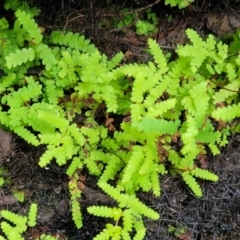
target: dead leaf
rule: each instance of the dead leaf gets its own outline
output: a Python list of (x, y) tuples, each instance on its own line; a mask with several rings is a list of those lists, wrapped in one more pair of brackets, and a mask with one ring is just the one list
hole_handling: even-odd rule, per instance
[(85, 185), (80, 181), (79, 180), (77, 184), (78, 188), (78, 189), (83, 190), (85, 187)]
[(191, 235), (188, 231), (187, 233), (182, 233), (178, 235), (178, 238), (182, 240), (190, 240)]
[(203, 154), (199, 154), (197, 158), (198, 159), (201, 166), (201, 168), (206, 169), (210, 168), (209, 167), (209, 163), (207, 159), (207, 156)]

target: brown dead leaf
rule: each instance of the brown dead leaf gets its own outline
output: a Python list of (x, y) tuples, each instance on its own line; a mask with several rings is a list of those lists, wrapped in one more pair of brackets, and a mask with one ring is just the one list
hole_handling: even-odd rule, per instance
[(110, 132), (111, 131), (115, 131), (116, 129), (112, 123), (113, 121), (114, 123), (114, 118), (108, 118), (108, 115), (106, 115), (105, 127), (106, 126), (107, 126)]
[(78, 189), (82, 190), (86, 187), (85, 186), (81, 181), (78, 181), (77, 186), (78, 184)]
[(79, 179), (81, 182), (85, 182), (86, 180), (86, 176), (85, 175), (81, 175), (80, 174)]
[(178, 238), (182, 240), (190, 240), (191, 235), (188, 231), (187, 233), (182, 233), (178, 235)]
[(198, 159), (201, 166), (201, 168), (206, 169), (210, 168), (209, 167), (209, 163), (207, 159), (207, 156), (203, 154), (199, 154), (197, 158)]

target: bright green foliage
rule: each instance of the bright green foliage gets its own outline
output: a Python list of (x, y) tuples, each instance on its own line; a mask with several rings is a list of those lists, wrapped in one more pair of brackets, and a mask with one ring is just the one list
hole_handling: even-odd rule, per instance
[(143, 20), (138, 20), (136, 23), (135, 28), (136, 26), (136, 31), (138, 35), (143, 35), (148, 36), (152, 33), (156, 33), (157, 31), (157, 27), (158, 19), (155, 13), (151, 13), (150, 9), (147, 9), (146, 12), (147, 17)]
[[(122, 64), (123, 54), (119, 53), (109, 60), (88, 40), (76, 33), (59, 31), (53, 31), (49, 38), (42, 34), (33, 18), (34, 14), (28, 9), (24, 10), (18, 2), (19, 8), (14, 5), (18, 1), (7, 1), (4, 8), (17, 10), (15, 22), (10, 26), (5, 18), (0, 19), (0, 69), (3, 73), (0, 86), (0, 123), (36, 147), (41, 144), (46, 145), (46, 150), (40, 158), (39, 165), (43, 167), (55, 160), (59, 165), (70, 164), (66, 172), (69, 177), (69, 187), (73, 220), (78, 228), (83, 225), (79, 201), (81, 194), (78, 184), (78, 173), (85, 167), (90, 174), (100, 177), (98, 183), (102, 190), (117, 202), (118, 206), (111, 208), (100, 206), (89, 208), (89, 212), (98, 216), (112, 218), (116, 225), (109, 224), (95, 239), (129, 239), (136, 232), (134, 239), (143, 239), (146, 231), (143, 222), (143, 217), (158, 219), (159, 215), (141, 202), (136, 196), (137, 191), (151, 191), (158, 197), (161, 192), (159, 177), (169, 172), (180, 175), (195, 195), (199, 197), (203, 195), (196, 178), (217, 181), (217, 175), (196, 167), (196, 159), (209, 149), (214, 155), (219, 153), (221, 147), (227, 144), (230, 131), (230, 122), (240, 116), (240, 107), (238, 98), (240, 85), (239, 74), (240, 57), (233, 58), (228, 55), (239, 52), (238, 45), (232, 42), (229, 50), (227, 45), (215, 40), (211, 35), (205, 40), (201, 39), (196, 32), (190, 29), (186, 31), (191, 43), (184, 46), (178, 46), (176, 52), (178, 56), (173, 61), (161, 50), (154, 40), (148, 40), (149, 52), (153, 59), (145, 64)], [(2, 225), (3, 232), (20, 235), (26, 228), (26, 222), (18, 231), (5, 221)], [(29, 225), (35, 225), (36, 207), (34, 204), (28, 217)], [(41, 73), (29, 74), (30, 70), (41, 65)], [(85, 117), (80, 123), (73, 123), (80, 114)], [(114, 188), (108, 181), (114, 182)], [(174, 4), (173, 0), (168, 2)]]
[[(29, 214), (28, 212), (28, 217), (19, 215), (11, 212), (7, 210), (2, 210), (0, 213), (1, 217), (8, 221), (9, 222), (3, 221), (1, 223), (1, 228), (3, 232), (7, 237), (8, 240), (21, 240), (25, 239), (20, 235), (26, 231), (28, 226), (32, 227), (36, 225), (37, 206), (34, 202), (30, 207)], [(11, 224), (7, 223), (10, 222)]]
[(180, 9), (184, 8), (188, 6), (193, 2), (195, 1), (193, 0), (165, 0), (165, 4), (167, 5), (167, 4), (171, 5), (171, 7), (179, 6), (177, 7)]
[(40, 237), (35, 239), (36, 240), (56, 240), (59, 239), (55, 237), (50, 235), (42, 234)]
[(33, 203), (34, 204), (31, 204), (28, 215), (28, 226), (32, 227), (36, 225), (37, 211), (37, 204)]
[(77, 180), (77, 174), (74, 174), (71, 178), (69, 182), (69, 189), (71, 196), (71, 202), (72, 218), (75, 223), (77, 228), (81, 228), (82, 226), (82, 217), (80, 207), (79, 199), (81, 196), (81, 191), (78, 187)]
[(59, 31), (53, 31), (50, 37), (50, 41), (55, 44), (69, 47), (73, 49), (75, 49), (85, 53), (93, 53), (98, 50), (96, 48), (93, 44), (90, 44), (90, 41), (85, 39), (85, 37), (77, 33), (67, 32), (67, 33)]

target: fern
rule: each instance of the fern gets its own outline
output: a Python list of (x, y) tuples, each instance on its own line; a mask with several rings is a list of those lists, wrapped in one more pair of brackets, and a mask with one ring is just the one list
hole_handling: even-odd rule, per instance
[(157, 63), (158, 70), (158, 74), (163, 74), (167, 72), (169, 68), (168, 68), (166, 59), (163, 54), (162, 50), (160, 49), (158, 44), (153, 39), (149, 39), (148, 41), (149, 49), (150, 52), (153, 56), (156, 64)]
[(59, 239), (55, 237), (50, 235), (42, 234), (40, 237), (35, 239), (36, 240), (56, 240)]
[(50, 37), (50, 41), (55, 44), (63, 45), (71, 47), (71, 48), (79, 50), (83, 52), (90, 53), (97, 51), (96, 47), (94, 45), (90, 44), (90, 41), (85, 39), (85, 37), (80, 35), (77, 33), (74, 34), (71, 32), (66, 33), (61, 31), (53, 31)]
[(77, 175), (75, 174), (74, 176), (70, 178), (69, 185), (69, 189), (71, 196), (71, 202), (72, 218), (77, 228), (81, 228), (82, 226), (82, 217), (80, 209), (80, 205), (78, 199), (80, 198), (81, 194), (81, 192), (78, 187), (77, 182)]
[[(137, 190), (150, 191), (159, 196), (161, 191), (159, 176), (169, 172), (180, 175), (196, 196), (200, 197), (202, 192), (195, 178), (217, 181), (217, 176), (209, 171), (196, 168), (195, 159), (201, 154), (205, 154), (208, 147), (214, 155), (220, 152), (220, 147), (226, 145), (230, 130), (229, 122), (240, 116), (238, 95), (239, 87), (238, 71), (240, 63), (239, 56), (233, 58), (229, 55), (238, 53), (238, 41), (235, 37), (229, 48), (211, 35), (204, 41), (194, 30), (188, 29), (186, 33), (191, 43), (184, 46), (178, 46), (176, 59), (171, 58), (161, 50), (155, 40), (148, 40), (149, 52), (152, 60), (145, 64), (126, 64), (122, 62), (123, 54), (119, 53), (109, 60), (106, 55), (100, 53), (94, 45), (78, 33), (55, 31), (48, 37), (43, 34), (33, 18), (37, 13), (18, 0), (5, 1), (5, 9), (12, 9), (17, 12), (15, 22), (9, 24), (6, 18), (0, 18), (0, 66), (2, 73), (0, 90), (1, 96), (0, 123), (17, 134), (28, 142), (36, 146), (42, 144), (46, 145), (46, 150), (40, 158), (39, 165), (43, 167), (55, 160), (60, 165), (69, 164), (66, 172), (70, 179), (69, 188), (71, 201), (72, 217), (78, 228), (83, 225), (79, 202), (81, 191), (78, 187), (78, 171), (85, 167), (90, 174), (98, 176), (98, 185), (119, 204), (114, 208), (95, 206), (88, 209), (95, 216), (111, 217), (115, 224), (109, 224), (95, 239), (143, 239), (146, 232), (143, 222), (144, 217), (158, 219), (159, 215), (139, 201), (136, 195)], [(6, 222), (2, 224), (5, 232), (11, 232), (19, 238), (26, 226), (26, 222), (20, 232)], [(34, 225), (37, 210), (34, 204), (28, 216), (28, 225)], [(190, 5), (190, 1), (172, 1), (165, 2), (180, 7)], [(28, 74), (35, 67), (41, 67), (41, 74)], [(86, 115), (80, 123), (73, 123), (78, 115)], [(109, 120), (113, 121), (114, 127), (110, 133)], [(115, 187), (110, 185), (108, 181), (114, 181)]]
[(218, 181), (218, 176), (212, 173), (207, 170), (198, 168), (195, 168), (195, 169), (191, 171), (191, 175), (197, 177), (208, 180), (216, 182), (214, 181)]
[[(36, 225), (36, 219), (37, 205), (33, 203), (30, 207), (29, 214), (28, 212), (28, 217), (19, 215), (14, 213), (7, 210), (2, 210), (0, 213), (2, 217), (3, 218), (11, 223), (17, 226), (11, 226), (8, 222), (4, 221), (1, 222), (1, 228), (3, 232), (7, 237), (7, 239), (12, 240), (23, 240), (24, 238), (20, 235), (26, 231), (28, 226), (32, 226)], [(28, 225), (27, 227), (27, 223), (28, 221)]]
[(159, 217), (159, 215), (155, 212), (147, 207), (139, 201), (136, 197), (132, 195), (122, 194), (116, 189), (115, 189), (111, 186), (109, 184), (103, 183), (102, 182), (98, 184), (105, 192), (117, 201), (118, 201), (120, 205), (118, 206), (123, 207), (130, 207), (128, 208), (132, 209), (133, 213), (140, 214), (149, 217), (153, 219), (158, 219)]
[(31, 204), (28, 215), (28, 226), (32, 227), (36, 225), (37, 211), (37, 204), (33, 203), (34, 204)]
[(155, 134), (157, 135), (170, 134), (174, 135), (177, 131), (178, 128), (180, 124), (180, 121), (176, 120), (175, 122), (163, 120), (161, 119), (157, 119), (143, 118), (142, 121), (135, 125), (138, 129), (139, 131), (143, 131), (143, 132)]
[(212, 117), (218, 120), (226, 121), (230, 121), (238, 117), (240, 117), (240, 103), (238, 104), (233, 104), (225, 107), (219, 108), (212, 112)]
[(202, 197), (202, 193), (201, 189), (199, 185), (196, 181), (194, 177), (191, 174), (190, 176), (190, 172), (187, 171), (183, 173), (182, 176), (182, 177), (185, 182), (197, 197)]
[(17, 9), (16, 13), (15, 13), (17, 17), (19, 22), (23, 25), (23, 28), (28, 32), (30, 39), (28, 39), (32, 41), (36, 44), (39, 44), (42, 40), (43, 35), (42, 37), (41, 31), (38, 26), (36, 22), (33, 20), (32, 16), (24, 11), (18, 10)]
[(27, 62), (28, 61), (33, 61), (35, 57), (35, 53), (33, 49), (31, 48), (25, 49), (27, 48), (20, 49), (22, 50), (17, 49), (15, 53), (11, 53), (7, 56), (5, 57), (6, 61), (6, 65), (8, 69), (16, 67), (18, 65), (22, 65), (22, 64)]

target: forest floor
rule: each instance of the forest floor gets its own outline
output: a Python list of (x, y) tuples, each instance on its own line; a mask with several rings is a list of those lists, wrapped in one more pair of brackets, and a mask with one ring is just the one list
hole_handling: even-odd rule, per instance
[[(144, 17), (147, 8), (151, 1), (136, 1), (132, 0), (105, 4), (100, 1), (74, 1), (59, 1), (59, 3), (49, 5), (51, 1), (36, 1), (35, 5), (41, 9), (41, 13), (37, 19), (40, 26), (44, 29), (46, 34), (56, 29), (62, 29), (74, 31), (82, 34), (96, 45), (100, 51), (110, 57), (121, 51), (125, 54), (124, 62), (140, 63), (148, 61), (147, 46), (147, 41), (149, 37), (156, 39), (165, 52), (169, 51), (173, 53), (177, 44), (184, 44), (188, 41), (185, 34), (186, 28), (194, 28), (204, 39), (208, 34), (212, 34), (219, 38), (224, 38), (228, 34), (233, 34), (236, 29), (240, 29), (240, 4), (235, 1), (207, 1), (197, 1), (189, 7), (183, 10), (164, 6), (161, 2), (153, 6), (152, 11), (158, 16), (158, 32), (145, 36), (138, 36), (133, 23), (120, 29), (115, 24), (125, 17), (122, 9), (127, 8), (130, 13), (137, 12), (139, 17)], [(172, 240), (176, 239), (193, 240), (240, 240), (240, 136), (236, 134), (229, 138), (229, 143), (218, 156), (209, 155), (204, 161), (208, 168), (219, 176), (219, 181), (215, 183), (200, 181), (203, 192), (203, 198), (196, 198), (180, 178), (167, 175), (160, 178), (162, 191), (160, 198), (148, 193), (139, 193), (140, 199), (150, 207), (159, 212), (161, 217), (159, 221), (146, 220), (147, 231), (146, 240)], [(69, 204), (68, 182), (69, 180), (65, 173), (67, 167), (62, 167), (52, 164), (45, 168), (41, 169), (38, 164), (39, 158), (44, 151), (44, 147), (33, 147), (14, 135), (0, 131), (0, 165), (8, 170), (9, 183), (0, 188), (0, 210), (7, 209), (24, 215), (33, 201), (39, 205), (38, 226), (29, 229), (25, 235), (25, 239), (33, 239), (44, 233), (49, 233), (62, 239), (83, 240), (91, 240), (106, 225), (106, 220), (88, 214), (86, 208), (91, 205), (104, 204), (109, 205), (113, 204), (110, 198), (103, 194), (96, 185), (97, 180), (86, 173), (82, 173), (85, 187), (80, 201), (83, 215), (84, 228), (76, 229), (72, 220)], [(12, 193), (13, 190), (24, 192), (25, 199), (24, 203), (19, 203)]]

